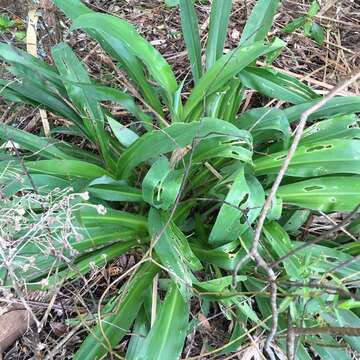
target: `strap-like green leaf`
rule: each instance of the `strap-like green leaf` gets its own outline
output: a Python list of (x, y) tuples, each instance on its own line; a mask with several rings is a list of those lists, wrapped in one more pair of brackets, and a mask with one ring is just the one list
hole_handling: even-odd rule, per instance
[[(161, 115), (163, 115), (161, 104), (154, 91), (154, 90), (145, 77), (142, 63), (126, 48), (123, 43), (115, 38), (93, 30), (88, 30), (89, 35), (99, 42), (105, 50), (107, 52), (114, 58), (119, 61), (131, 78), (138, 86), (148, 104)], [(74, 20), (80, 16), (95, 13), (87, 7), (79, 0), (54, 0), (54, 3), (70, 18)]]
[(146, 218), (140, 215), (136, 214), (132, 214), (128, 212), (116, 210), (109, 208), (101, 208), (102, 212), (93, 206), (89, 205), (81, 208), (78, 212), (78, 219), (81, 225), (85, 227), (95, 227), (100, 226), (107, 227), (111, 227), (113, 230), (117, 228), (120, 229), (126, 228), (135, 230), (139, 232), (139, 234), (147, 232), (148, 227)]
[(335, 211), (352, 211), (360, 202), (360, 176), (351, 176), (347, 177), (343, 176), (334, 176), (332, 177), (322, 177), (281, 186), (278, 191), (278, 195), (283, 199), (284, 203), (315, 210), (320, 210), (328, 212)]
[(116, 17), (104, 14), (94, 13), (93, 14), (83, 15), (74, 20), (73, 29), (77, 29), (78, 28), (95, 30), (105, 38), (108, 36), (116, 39), (122, 42), (126, 47), (134, 55), (141, 59), (146, 66), (153, 77), (163, 89), (167, 96), (167, 101), (172, 105), (174, 93), (176, 92), (178, 86), (174, 75), (168, 63), (154, 47), (138, 34), (134, 27), (125, 21)]
[(210, 19), (209, 31), (206, 52), (206, 66), (209, 70), (215, 63), (223, 54), (224, 45), (227, 33), (227, 28), (232, 4), (232, 0), (214, 0), (212, 3)]
[(0, 186), (2, 194), (6, 196), (6, 197), (10, 197), (23, 190), (27, 190), (36, 191), (41, 194), (46, 194), (55, 189), (63, 189), (67, 188), (71, 186), (70, 182), (61, 178), (43, 174), (31, 174), (31, 182), (28, 176), (24, 175), (14, 176), (14, 174), (11, 170), (8, 172), (2, 173), (0, 180)]
[(266, 68), (252, 67), (246, 67), (239, 75), (244, 86), (255, 90), (262, 94), (272, 98), (283, 100), (295, 104), (299, 104), (319, 97), (312, 89), (303, 84), (295, 78)]
[(87, 189), (90, 194), (100, 199), (117, 202), (125, 202), (129, 201), (134, 202), (138, 202), (143, 201), (142, 195), (140, 190), (136, 188), (130, 186), (123, 181), (117, 181), (107, 177), (103, 177), (98, 179), (93, 180), (89, 185)]
[[(270, 246), (270, 248), (274, 250), (277, 256), (281, 257), (285, 255), (291, 251), (294, 247), (287, 233), (278, 223), (273, 221), (269, 223), (264, 226), (264, 233), (267, 240)], [(284, 261), (284, 266), (286, 271), (288, 275), (291, 280), (295, 280), (302, 281), (303, 277), (301, 273), (300, 261), (295, 255)]]
[(360, 138), (360, 129), (358, 125), (357, 116), (353, 114), (348, 115), (338, 116), (330, 119), (317, 122), (314, 125), (310, 126), (304, 131), (300, 144), (307, 144), (314, 143), (320, 141), (324, 141), (332, 139), (337, 139), (344, 138), (342, 139)]
[[(124, 179), (128, 178), (133, 168), (139, 164), (151, 158), (155, 158), (160, 155), (191, 145), (194, 138), (202, 139), (222, 136), (227, 137), (232, 141), (242, 141), (246, 144), (250, 144), (251, 140), (250, 134), (246, 131), (240, 130), (231, 124), (217, 119), (206, 118), (199, 122), (195, 122), (190, 124), (180, 123), (176, 123), (163, 130), (158, 130), (150, 132), (142, 136), (135, 142), (123, 153), (118, 162), (118, 177)], [(230, 156), (232, 157), (237, 156), (237, 154)]]
[(122, 125), (118, 122), (110, 117), (111, 116), (106, 116), (108, 122), (112, 131), (117, 139), (123, 147), (128, 147), (134, 143), (139, 137), (136, 133), (127, 127)]
[(284, 43), (280, 39), (276, 39), (271, 45), (264, 45), (263, 42), (257, 42), (253, 44), (239, 48), (221, 57), (203, 76), (191, 93), (186, 103), (184, 110), (184, 117), (187, 121), (198, 120), (191, 118), (191, 114), (199, 104), (212, 94), (222, 89), (229, 81), (232, 77), (236, 75), (244, 68), (249, 65), (260, 56), (283, 47)]
[(5, 43), (0, 43), (0, 57), (6, 62), (14, 67), (14, 71), (17, 72), (17, 68), (20, 71), (25, 71), (27, 69), (33, 72), (41, 74), (41, 76), (57, 86), (58, 90), (62, 88), (61, 79), (58, 74), (55, 67), (49, 65), (42, 60), (33, 56), (22, 50)]
[(183, 171), (175, 170), (171, 169), (168, 159), (166, 157), (162, 157), (154, 163), (144, 178), (142, 186), (143, 196), (144, 200), (158, 209), (169, 209), (174, 203), (179, 192), (183, 176)]
[(279, 0), (258, 0), (255, 5), (248, 20), (243, 31), (240, 42), (241, 45), (248, 45), (257, 41), (263, 41), (270, 30), (273, 23), (273, 19), (276, 13), (277, 9), (279, 5)]
[(86, 6), (79, 0), (53, 0), (56, 5), (57, 6), (65, 13), (68, 18), (74, 19), (82, 15), (87, 14), (93, 13), (93, 11)]
[(109, 101), (120, 104), (123, 108), (127, 110), (132, 114), (140, 121), (146, 123), (151, 122), (151, 116), (143, 112), (140, 108), (135, 102), (134, 98), (122, 91), (118, 89), (105, 86), (98, 85), (92, 84), (84, 84), (73, 84), (82, 89), (94, 99), (98, 101)]
[(32, 78), (28, 77), (29, 78), (22, 78), (22, 84), (1, 80), (0, 81), (0, 85), (6, 86), (5, 87), (0, 94), (12, 101), (22, 101), (32, 105), (35, 105), (60, 115), (76, 124), (87, 137), (91, 138), (91, 134), (87, 134), (80, 117), (73, 109), (56, 94), (51, 91), (51, 87), (47, 86), (47, 87), (37, 81), (36, 77)]
[(59, 72), (66, 81), (64, 81), (64, 85), (67, 91), (69, 97), (80, 113), (85, 127), (92, 136), (92, 140), (97, 142), (99, 145), (104, 159), (110, 170), (114, 168), (115, 163), (114, 158), (109, 146), (109, 137), (104, 128), (104, 114), (99, 103), (91, 95), (90, 91), (85, 90), (81, 87), (76, 86), (72, 82), (78, 83), (91, 84), (90, 78), (86, 70), (68, 45), (64, 43), (61, 43), (52, 49), (52, 55)]
[(105, 334), (112, 347), (115, 347), (127, 333), (135, 319), (144, 300), (146, 292), (150, 289), (151, 282), (158, 270), (156, 266), (150, 262), (144, 263), (131, 279), (130, 282), (125, 284), (113, 308), (114, 315), (108, 315), (101, 319), (102, 323), (102, 328), (98, 325), (85, 340), (75, 355), (74, 359), (81, 360), (86, 358), (93, 359), (99, 359), (105, 355), (110, 349), (108, 347), (108, 342), (104, 340), (103, 334)]
[[(329, 118), (338, 115), (345, 114), (360, 113), (360, 96), (346, 96), (344, 97), (335, 97), (331, 99), (320, 109), (313, 113), (309, 116), (308, 120), (313, 120), (325, 118)], [(318, 100), (313, 100), (308, 102), (290, 107), (284, 110), (289, 122), (299, 120), (302, 113), (320, 101)]]
[[(25, 161), (25, 165), (27, 169), (30, 173), (39, 173), (58, 176), (73, 179), (73, 178), (94, 179), (105, 175), (110, 177), (110, 174), (104, 169), (94, 164), (88, 162), (76, 160), (58, 160), (55, 159), (51, 160)], [(6, 168), (17, 170), (21, 169), (21, 166), (16, 162), (12, 162), (8, 164), (0, 163), (0, 170), (2, 171)]]
[[(313, 143), (308, 143), (302, 146), (298, 147), (291, 161), (286, 173), (287, 176), (306, 177), (319, 176), (340, 173), (360, 174), (360, 140), (334, 139), (331, 140)], [(278, 172), (284, 161), (287, 155), (287, 151), (283, 151), (267, 155), (254, 161), (255, 171), (256, 175), (274, 174)]]
[(211, 232), (209, 236), (209, 243), (212, 245), (219, 246), (232, 241), (237, 238), (240, 226), (240, 219), (242, 215), (242, 208), (238, 206), (245, 198), (249, 196), (249, 188), (246, 182), (244, 174), (244, 168), (240, 167), (225, 199), (226, 203), (222, 205)]
[(126, 360), (138, 360), (137, 356), (140, 352), (143, 347), (147, 334), (148, 336), (150, 326), (149, 322), (147, 318), (145, 310), (142, 308), (139, 312), (134, 324), (132, 331), (133, 334), (130, 339), (127, 347), (126, 356)]
[(190, 290), (192, 282), (192, 277), (191, 268), (198, 270), (201, 269), (201, 265), (199, 261), (192, 252), (187, 241), (187, 239), (177, 227), (175, 224), (171, 223), (166, 226), (167, 222), (166, 214), (158, 212), (155, 208), (150, 209), (148, 222), (149, 230), (152, 240), (155, 241), (155, 250), (163, 266), (169, 270), (169, 274), (176, 283), (184, 299), (188, 300), (190, 296)]
[[(74, 280), (82, 277), (82, 275), (86, 274), (98, 266), (100, 268), (106, 265), (109, 261), (122, 255), (129, 251), (132, 248), (136, 247), (138, 244), (136, 240), (132, 240), (127, 242), (117, 243), (108, 247), (97, 250), (88, 255), (83, 256), (71, 266), (71, 271), (67, 268), (49, 277), (48, 282), (47, 280), (46, 288), (50, 288), (55, 287), (62, 279)], [(39, 277), (39, 274), (36, 275)]]
[(146, 338), (139, 353), (137, 354), (136, 359), (139, 360), (146, 360), (150, 359), (155, 360), (163, 360), (178, 359), (181, 354), (187, 332), (189, 319), (189, 305), (184, 300), (174, 281), (168, 291), (166, 297), (154, 324)]
[[(346, 114), (360, 113), (360, 97), (356, 96), (345, 96), (343, 97), (336, 97), (330, 100), (319, 110), (309, 116), (309, 121), (314, 120), (334, 117), (335, 116)], [(251, 128), (256, 122), (256, 118), (261, 120), (266, 119), (266, 122), (271, 123), (275, 121), (278, 116), (278, 112), (272, 112), (267, 109), (261, 108), (255, 108), (246, 112), (235, 120), (235, 124), (240, 128), (248, 129), (246, 124), (248, 120)], [(299, 120), (302, 113), (320, 101), (318, 100), (312, 100), (301, 104), (289, 107), (283, 110), (284, 114), (290, 123)]]
[(202, 74), (201, 47), (199, 32), (197, 16), (195, 11), (194, 4), (193, 0), (180, 0), (180, 9), (182, 29), (189, 58), (194, 79), (195, 83), (201, 78)]
[[(290, 139), (289, 123), (283, 110), (275, 108), (270, 109), (264, 108), (259, 108), (252, 111), (246, 112), (235, 120), (233, 123), (239, 128), (248, 130), (252, 133), (255, 144), (263, 142), (269, 140), (274, 140), (274, 135), (279, 133), (283, 139), (285, 144), (289, 144), (288, 143)], [(276, 133), (274, 134), (274, 130)]]
[(11, 140), (22, 148), (32, 152), (37, 156), (43, 158), (52, 159), (54, 158), (63, 160), (70, 159), (74, 160), (78, 159), (82, 159), (96, 164), (100, 164), (99, 158), (70, 144), (64, 142), (49, 138), (37, 136), (30, 133), (4, 124), (0, 124), (0, 139), (5, 140)]

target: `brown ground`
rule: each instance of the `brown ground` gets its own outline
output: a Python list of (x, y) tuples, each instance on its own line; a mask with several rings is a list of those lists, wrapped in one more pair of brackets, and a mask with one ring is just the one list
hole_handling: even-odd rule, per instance
[[(319, 46), (313, 41), (305, 37), (301, 30), (287, 36), (281, 29), (291, 20), (304, 14), (308, 8), (309, 0), (284, 0), (271, 35), (280, 37), (286, 41), (288, 46), (274, 64), (278, 68), (299, 78), (321, 93), (325, 93), (334, 85), (360, 67), (360, 0), (322, 0), (322, 9), (316, 20), (326, 29), (326, 41), (324, 46)], [(163, 0), (90, 0), (86, 2), (95, 9), (125, 18), (136, 26), (140, 33), (158, 48), (175, 70), (177, 77), (182, 80), (189, 72), (189, 65), (181, 33), (178, 8), (165, 8)], [(94, 77), (107, 82), (112, 71), (102, 60), (101, 49), (80, 32), (72, 34), (67, 33), (69, 22), (59, 13), (54, 10), (50, 0), (41, 0), (45, 4), (39, 24), (39, 55), (51, 62), (49, 49), (58, 41), (66, 39), (77, 51), (78, 56), (84, 60)], [(67, 334), (67, 329), (63, 321), (73, 313), (74, 294), (85, 297), (89, 306), (92, 302), (92, 296), (96, 296), (107, 286), (109, 275), (118, 271), (122, 272), (136, 260), (136, 253), (133, 258), (120, 259), (109, 267), (111, 273), (104, 271), (91, 278), (92, 290), (82, 296), (83, 284), (73, 284), (72, 288), (65, 289), (53, 311), (51, 320), (38, 340), (46, 346), (52, 347)], [(39, 112), (22, 106), (10, 106), (0, 100), (0, 121), (15, 123), (28, 130), (37, 131), (41, 126)], [(221, 344), (228, 325), (224, 320), (216, 318), (205, 323), (203, 327), (189, 343), (185, 351), (192, 355), (198, 354), (204, 337), (213, 345)], [(229, 28), (226, 50), (234, 48), (237, 44), (247, 16), (251, 10), (255, 0), (235, 0)], [(4, 359), (29, 359), (33, 353), (34, 335), (29, 334), (18, 341)], [(18, 0), (14, 1), (0, 0), (0, 13), (6, 13), (13, 18), (17, 16), (26, 21), (27, 8)], [(202, 43), (205, 45), (210, 8), (208, 1), (204, 0), (197, 7), (201, 29)], [(57, 358), (62, 359), (70, 358), (84, 334), (81, 332), (74, 335)], [(1, 41), (15, 42), (12, 33), (0, 35)], [(33, 302), (35, 309), (43, 311), (41, 296)], [(346, 91), (350, 94), (360, 95), (359, 88), (355, 85)], [(63, 120), (50, 115), (49, 120), (60, 124)], [(255, 106), (264, 99), (254, 98)], [(122, 113), (120, 109), (111, 109), (118, 115)], [(80, 310), (84, 309), (81, 303), (76, 303)], [(18, 42), (17, 46), (25, 46)]]

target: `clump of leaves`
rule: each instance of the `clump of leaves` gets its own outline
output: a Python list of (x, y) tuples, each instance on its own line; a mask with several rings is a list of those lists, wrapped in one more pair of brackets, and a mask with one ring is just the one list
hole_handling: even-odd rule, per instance
[(23, 23), (17, 20), (12, 20), (5, 14), (0, 14), (0, 34), (4, 32), (14, 32), (14, 37), (15, 35), (16, 40), (20, 41), (24, 40), (25, 36), (25, 32), (21, 30), (23, 30)]
[[(240, 348), (250, 332), (260, 328), (266, 332), (275, 327), (277, 335), (266, 350), (273, 358), (272, 345), (278, 353), (286, 351), (285, 332), (294, 327), (305, 328), (359, 326), (356, 296), (351, 292), (359, 279), (358, 243), (345, 236), (336, 241), (327, 238), (301, 237), (302, 228), (312, 216), (325, 213), (352, 212), (360, 202), (360, 164), (359, 129), (356, 115), (360, 110), (360, 97), (334, 97), (311, 115), (306, 129), (266, 218), (258, 249), (259, 255), (275, 271), (278, 294), (273, 305), (279, 310), (277, 326), (270, 308), (267, 273), (250, 257), (235, 276), (236, 284), (231, 287), (235, 267), (251, 248), (259, 215), (294, 138), (292, 131), (303, 113), (322, 99), (317, 93), (294, 78), (276, 72), (270, 67), (258, 67), (255, 62), (259, 57), (276, 55), (285, 43), (279, 39), (266, 39), (279, 4), (279, 0), (258, 0), (246, 25), (238, 47), (225, 55), (223, 51), (232, 0), (216, 0), (212, 2), (205, 66), (203, 62), (196, 12), (192, 1), (180, 0), (182, 27), (193, 76), (193, 90), (184, 102), (181, 87), (165, 58), (125, 20), (92, 11), (78, 0), (54, 0), (73, 22), (72, 29), (82, 29), (98, 42), (128, 76), (136, 91), (133, 96), (119, 88), (104, 86), (94, 82), (69, 46), (63, 42), (52, 49), (53, 67), (7, 44), (0, 44), (0, 54), (14, 76), (12, 80), (2, 80), (1, 96), (9, 100), (41, 107), (68, 120), (73, 125), (52, 129), (52, 138), (44, 138), (6, 125), (0, 124), (0, 139), (16, 145), (17, 151), (11, 154), (2, 148), (0, 165), (4, 196), (10, 198), (20, 192), (35, 192), (45, 195), (57, 189), (72, 189), (76, 194), (87, 194), (73, 208), (72, 230), (64, 246), (63, 235), (56, 236), (60, 219), (47, 225), (54, 235), (51, 253), (46, 257), (36, 253), (36, 245), (29, 239), (14, 249), (5, 249), (5, 254), (18, 263), (31, 254), (35, 256), (33, 267), (15, 274), (29, 288), (50, 288), (60, 282), (77, 280), (92, 269), (90, 264), (101, 266), (136, 247), (144, 252), (143, 258), (132, 270), (119, 276), (112, 285), (127, 280), (114, 297), (107, 296), (107, 290), (98, 301), (98, 311), (94, 315), (93, 327), (75, 355), (75, 359), (99, 359), (108, 353), (119, 357), (115, 346), (126, 341), (126, 359), (179, 359), (189, 334), (195, 333), (200, 322), (190, 318), (190, 302), (198, 300), (202, 318), (220, 309), (224, 317), (231, 322), (230, 340), (219, 349), (207, 348), (211, 356), (230, 353)], [(310, 360), (315, 352), (321, 358), (350, 358), (333, 332), (309, 332), (297, 337), (296, 358)], [(271, 99), (281, 100), (286, 106), (254, 108), (241, 113), (247, 89), (251, 89)], [(131, 124), (113, 118), (102, 104), (104, 100), (116, 103), (133, 115)], [(62, 134), (79, 136), (96, 148), (95, 153), (59, 139)], [(346, 332), (343, 338), (354, 350), (360, 351), (359, 339)], [(0, 266), (0, 274), (4, 286), (12, 286), (5, 266)], [(41, 214), (47, 209), (38, 204), (29, 204), (26, 211)], [(349, 229), (353, 236), (359, 233), (359, 227), (356, 221)], [(66, 260), (70, 248), (74, 250), (70, 268)], [(73, 321), (83, 322), (81, 316)], [(165, 299), (157, 293), (166, 293)]]
[(310, 38), (320, 45), (323, 45), (325, 38), (325, 34), (323, 29), (321, 25), (314, 20), (319, 11), (320, 7), (318, 0), (313, 0), (306, 15), (295, 19), (287, 25), (285, 27), (283, 31), (286, 33), (291, 33), (298, 29), (302, 28), (305, 36)]

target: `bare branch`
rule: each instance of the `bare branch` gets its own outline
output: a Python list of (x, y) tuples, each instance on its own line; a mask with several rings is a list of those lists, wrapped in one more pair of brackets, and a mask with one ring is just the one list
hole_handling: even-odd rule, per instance
[(287, 254), (281, 257), (277, 260), (271, 264), (272, 267), (277, 266), (286, 259), (292, 256), (296, 253), (325, 239), (330, 235), (336, 231), (343, 228), (351, 222), (357, 213), (360, 208), (360, 204), (358, 204), (353, 211), (348, 214), (344, 219), (344, 220), (324, 233), (313, 240), (305, 243), (287, 253)]
[(277, 296), (276, 278), (274, 272), (258, 252), (258, 248), (264, 224), (272, 203), (275, 198), (276, 194), (299, 144), (305, 128), (309, 116), (318, 110), (341, 91), (360, 78), (360, 71), (336, 87), (318, 102), (305, 111), (301, 116), (300, 121), (296, 130), (292, 144), (275, 180), (260, 214), (257, 226), (255, 230), (252, 246), (249, 253), (244, 258), (239, 261), (234, 270), (233, 275), (233, 285), (236, 285), (236, 277), (238, 272), (244, 263), (250, 259), (254, 259), (257, 265), (265, 270), (268, 276), (268, 280), (270, 281), (271, 295), (272, 321), (272, 326), (265, 344), (265, 350), (268, 354), (271, 360), (276, 359), (271, 349), (271, 343), (276, 335), (278, 316), (278, 311), (276, 302)]

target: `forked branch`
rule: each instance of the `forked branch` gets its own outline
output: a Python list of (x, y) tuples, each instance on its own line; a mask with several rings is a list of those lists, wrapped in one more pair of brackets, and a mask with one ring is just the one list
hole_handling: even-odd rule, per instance
[(255, 260), (257, 266), (265, 270), (268, 276), (268, 279), (270, 283), (271, 297), (270, 301), (272, 310), (272, 325), (265, 344), (265, 350), (268, 354), (271, 360), (275, 360), (275, 356), (271, 348), (271, 344), (276, 334), (278, 321), (277, 296), (276, 276), (273, 270), (266, 262), (258, 252), (258, 248), (264, 224), (268, 213), (275, 198), (276, 194), (299, 144), (305, 128), (308, 118), (314, 113), (321, 108), (341, 91), (360, 78), (360, 71), (337, 86), (323, 98), (304, 112), (301, 116), (300, 121), (295, 132), (294, 138), (287, 155), (280, 169), (262, 209), (259, 218), (256, 228), (251, 248), (249, 253), (237, 263), (233, 273), (233, 285), (236, 286), (236, 276), (242, 266), (250, 259)]

